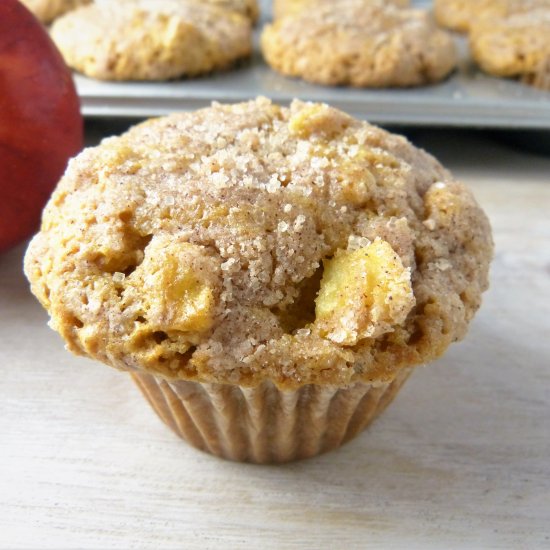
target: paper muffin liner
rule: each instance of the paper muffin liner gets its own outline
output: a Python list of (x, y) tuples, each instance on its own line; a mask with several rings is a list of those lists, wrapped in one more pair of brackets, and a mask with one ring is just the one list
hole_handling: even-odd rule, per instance
[(253, 388), (221, 384), (204, 384), (186, 381), (169, 381), (149, 374), (132, 373), (132, 377), (160, 418), (177, 434), (196, 448), (229, 460), (262, 464), (287, 462), (311, 457), (337, 448), (360, 433), (388, 406), (410, 374), (412, 369), (404, 369), (391, 383), (372, 385), (360, 382), (343, 388), (310, 384), (293, 391), (280, 390), (269, 381)]

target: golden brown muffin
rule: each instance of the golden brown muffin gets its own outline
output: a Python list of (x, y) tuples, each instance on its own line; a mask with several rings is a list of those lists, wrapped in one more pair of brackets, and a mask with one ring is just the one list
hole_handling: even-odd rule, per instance
[(204, 3), (212, 4), (213, 6), (221, 8), (247, 16), (254, 24), (257, 21), (259, 16), (259, 8), (257, 0), (198, 0)]
[(515, 14), (525, 13), (538, 8), (550, 8), (550, 0), (434, 0), (434, 10), (437, 22), (442, 26), (460, 32), (468, 32), (473, 24), (480, 20), (485, 18), (506, 17)]
[(336, 6), (329, 3), (321, 5), (314, 11), (305, 11), (276, 20), (273, 24), (266, 26), (262, 35), (262, 49), (266, 60), (271, 67), (284, 75), (302, 78), (311, 82), (330, 85), (348, 85), (360, 87), (393, 87), (416, 86), (436, 82), (446, 77), (456, 66), (457, 58), (453, 40), (449, 34), (436, 28), (428, 13), (422, 10), (406, 10), (378, 3), (367, 6), (360, 0), (344, 0)]
[(470, 35), (470, 45), (473, 57), (483, 71), (496, 76), (507, 76), (534, 75), (550, 56), (550, 8), (535, 10), (529, 13), (519, 14), (496, 19), (488, 18), (480, 21), (471, 28)]
[[(273, 5), (273, 14), (275, 18), (279, 18), (289, 15), (294, 15), (306, 8), (309, 10), (314, 10), (323, 4), (330, 4), (337, 8), (341, 4), (345, 4), (345, 1), (339, 0), (274, 0)], [(377, 4), (390, 3), (398, 7), (408, 7), (410, 4), (410, 0), (362, 0), (362, 3), (366, 6)]]
[(164, 80), (207, 73), (213, 70), (225, 68), (251, 54), (251, 21), (245, 16), (203, 3), (175, 0), (135, 0), (120, 2), (98, 2), (71, 12), (55, 21), (50, 34), (70, 67), (90, 77), (105, 80)]
[(44, 23), (48, 24), (58, 17), (78, 7), (91, 3), (94, 0), (21, 0), (36, 16), (39, 19)]
[(450, 344), (463, 337), (486, 288), (492, 245), (489, 223), (469, 191), (429, 155), (407, 141), (323, 104), (293, 102), (288, 110), (261, 98), (238, 105), (220, 105), (149, 121), (85, 151), (73, 160), (46, 208), (40, 233), (32, 240), (24, 260), (32, 290), (51, 315), (51, 326), (61, 334), (70, 350), (131, 373), (161, 418), (176, 432), (197, 447), (226, 458), (266, 463), (307, 457), (337, 447), (357, 434), (387, 406), (415, 366), (440, 356)]
[[(192, 3), (209, 6), (222, 9), (245, 16), (255, 23), (259, 16), (259, 8), (257, 0), (173, 0), (180, 4), (192, 4)], [(115, 1), (118, 4), (134, 4), (142, 2), (142, 0), (94, 0), (97, 3), (111, 4)], [(159, 0), (149, 0), (156, 3)], [(164, 0), (160, 0), (162, 3)]]
[(550, 55), (547, 55), (540, 63), (538, 67), (533, 72), (525, 73), (522, 76), (521, 81), (524, 83), (541, 90), (550, 91)]

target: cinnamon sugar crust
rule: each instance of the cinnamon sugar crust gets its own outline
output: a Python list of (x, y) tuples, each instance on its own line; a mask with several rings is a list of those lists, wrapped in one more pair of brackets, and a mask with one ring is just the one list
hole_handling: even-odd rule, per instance
[(24, 267), (34, 293), (51, 315), (51, 326), (61, 334), (70, 350), (124, 370), (146, 372), (173, 380), (192, 380), (253, 386), (269, 379), (282, 388), (295, 388), (308, 383), (345, 385), (358, 381), (374, 383), (391, 381), (402, 369), (434, 359), (464, 335), (486, 287), (492, 244), (489, 222), (469, 191), (432, 157), (399, 137), (324, 105), (294, 101), (288, 110), (262, 98), (242, 104), (222, 105), (148, 121), (83, 152), (72, 161), (45, 210), (41, 231), (31, 240)]

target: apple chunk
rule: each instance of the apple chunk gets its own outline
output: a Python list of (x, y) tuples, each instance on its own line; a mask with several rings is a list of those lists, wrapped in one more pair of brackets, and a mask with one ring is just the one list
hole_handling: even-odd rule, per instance
[(16, 0), (1, 0), (0, 5), (0, 251), (7, 249), (30, 235), (37, 229), (42, 209), (66, 167), (68, 159), (80, 151), (83, 145), (83, 125), (78, 98), (70, 72), (44, 28), (30, 12)]
[(333, 259), (325, 261), (325, 268), (319, 293), (316, 302), (316, 323), (322, 335), (336, 343), (348, 346), (354, 345), (364, 338), (374, 338), (393, 330), (395, 326), (404, 322), (415, 302), (411, 281), (410, 269), (404, 267), (399, 257), (387, 242), (379, 238), (367, 246), (354, 251), (339, 250)]

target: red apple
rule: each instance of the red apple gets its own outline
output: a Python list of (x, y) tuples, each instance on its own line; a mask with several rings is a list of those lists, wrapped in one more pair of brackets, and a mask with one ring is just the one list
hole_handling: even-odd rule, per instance
[(0, 0), (0, 252), (29, 236), (35, 231), (39, 223), (41, 211), (66, 167), (68, 159), (80, 151), (83, 145), (83, 125), (78, 99), (71, 75), (60, 54), (49, 37), (46, 30), (30, 12), (16, 0)]

